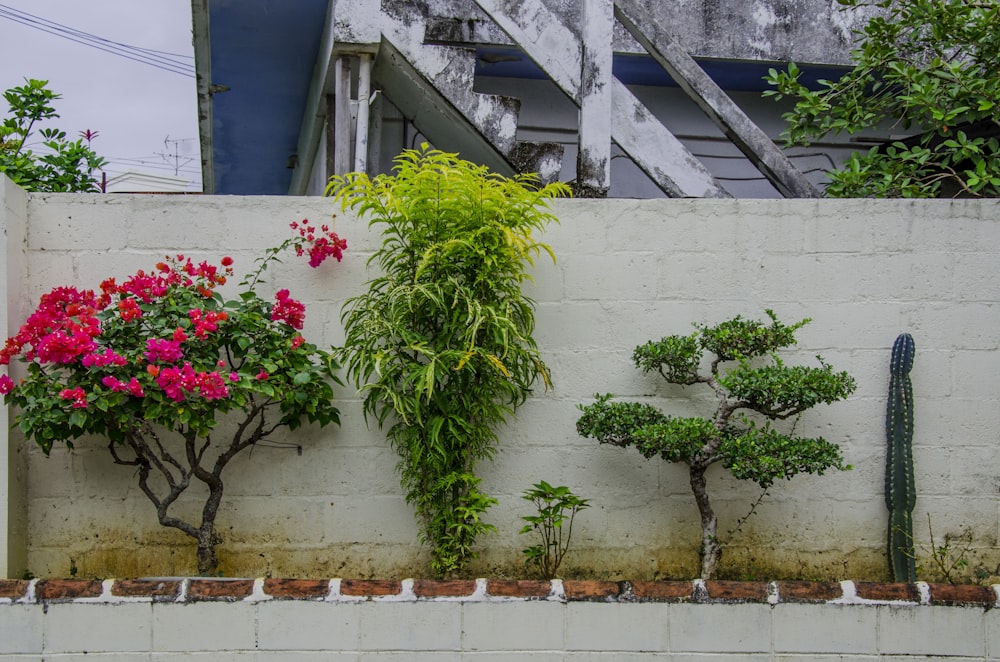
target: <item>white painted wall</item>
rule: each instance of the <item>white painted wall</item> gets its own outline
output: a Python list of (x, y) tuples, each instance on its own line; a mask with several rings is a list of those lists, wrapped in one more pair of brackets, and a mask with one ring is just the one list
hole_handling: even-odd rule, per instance
[[(918, 547), (928, 546), (926, 515), (932, 515), (936, 534), (975, 532), (969, 567), (997, 576), (1000, 460), (995, 450), (1000, 421), (999, 282), (995, 278), (1000, 242), (1000, 201), (577, 200), (554, 204), (561, 221), (544, 235), (559, 258), (558, 266), (539, 261), (529, 293), (537, 300), (537, 341), (554, 374), (555, 390), (532, 397), (502, 434), (497, 459), (480, 468), (486, 491), (501, 501), (487, 516), (499, 531), (485, 539), (473, 575), (521, 575), (519, 518), (530, 510), (519, 494), (539, 479), (569, 486), (594, 504), (578, 517), (567, 574), (595, 578), (693, 577), (697, 566), (697, 516), (682, 467), (582, 439), (575, 433), (576, 407), (598, 391), (648, 399), (675, 413), (699, 411), (700, 402), (635, 370), (628, 359), (637, 343), (739, 315), (759, 317), (770, 307), (786, 322), (812, 316), (790, 361), (810, 361), (816, 353), (856, 376), (859, 388), (851, 400), (806, 413), (796, 429), (840, 443), (854, 470), (777, 485), (725, 551), (723, 577), (884, 578), (883, 430), (890, 346), (901, 331), (914, 335), (915, 453), (919, 499), (914, 516)], [(343, 427), (288, 437), (304, 450), (261, 447), (231, 468), (220, 520), (222, 569), (229, 575), (404, 577), (430, 574), (395, 473), (396, 457), (379, 432), (366, 426), (352, 388), (340, 391)], [(319, 198), (32, 195), (27, 196), (27, 286), (8, 290), (32, 302), (54, 285), (96, 286), (107, 275), (122, 277), (156, 262), (165, 251), (215, 259), (228, 254), (246, 271), (263, 248), (284, 240), (291, 220), (329, 221), (332, 202)], [(194, 556), (184, 537), (159, 527), (127, 468), (112, 466), (102, 442), (94, 439), (46, 458), (32, 448), (28, 464), (28, 569), (37, 576), (118, 577), (191, 574)], [(362, 221), (340, 213), (333, 226), (350, 243), (344, 261), (315, 270), (292, 258), (270, 273), (269, 288), (287, 287), (307, 304), (306, 336), (319, 343), (341, 343), (340, 305), (363, 288), (366, 258), (379, 242)], [(709, 484), (726, 533), (759, 495), (754, 487), (735, 483), (718, 467)]]
[[(13, 335), (27, 316), (29, 310), (23, 293), (26, 286), (26, 238), (27, 194), (4, 176), (0, 176), (0, 253), (3, 257), (3, 264), (0, 268), (0, 298), (4, 303), (0, 308), (0, 331), (6, 336)], [(25, 469), (26, 447), (5, 433), (13, 423), (8, 407), (0, 406), (0, 532), (5, 533), (0, 540), (0, 577), (8, 577), (20, 573), (26, 565), (26, 537), (27, 521)]]
[(533, 662), (658, 659), (732, 661), (847, 660), (865, 662), (888, 659), (994, 661), (1000, 646), (1000, 614), (983, 604), (949, 606), (915, 601), (869, 601), (853, 598), (807, 603), (771, 601), (750, 603), (718, 602), (572, 601), (557, 596), (533, 600), (497, 598), (481, 594), (458, 598), (417, 598), (413, 593), (370, 598), (339, 595), (333, 579), (329, 595), (304, 599), (273, 599), (261, 591), (259, 579), (253, 595), (234, 601), (201, 601), (189, 598), (114, 597), (110, 579), (99, 596), (72, 600), (0, 599), (0, 660), (116, 660), (165, 662), (174, 660), (325, 661), (418, 660), (452, 662), (483, 660), (527, 660)]

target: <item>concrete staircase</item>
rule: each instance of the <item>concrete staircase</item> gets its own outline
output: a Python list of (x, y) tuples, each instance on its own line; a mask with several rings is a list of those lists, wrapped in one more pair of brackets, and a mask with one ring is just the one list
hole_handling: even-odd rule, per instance
[[(669, 197), (731, 197), (705, 166), (612, 72), (612, 43), (616, 21), (622, 24), (724, 133), (785, 197), (816, 197), (818, 192), (767, 137), (675, 41), (660, 16), (636, 0), (579, 0), (580, 26), (570, 26), (543, 0), (348, 0), (348, 4), (366, 2), (379, 18), (378, 45), (372, 72), (385, 97), (432, 143), (445, 146), (502, 174), (537, 173), (544, 184), (556, 180), (563, 170), (563, 148), (561, 144), (518, 141), (519, 99), (475, 92), (477, 30), (490, 40), (505, 39), (525, 53), (580, 110), (575, 188), (580, 195), (604, 196), (609, 189), (612, 142)], [(452, 2), (481, 17), (458, 26), (460, 42), (441, 43), (441, 16), (431, 16), (431, 11), (455, 11)]]
[(383, 25), (381, 43), (375, 58), (373, 76), (381, 86), (382, 92), (430, 142), (447, 145), (468, 159), (488, 166), (495, 171), (509, 176), (515, 173), (537, 173), (544, 184), (557, 180), (562, 170), (563, 148), (561, 144), (518, 141), (517, 134), (520, 103), (517, 98), (477, 93), (473, 88), (475, 73), (475, 48), (430, 44), (425, 39), (427, 18), (410, 7), (402, 11), (397, 4), (383, 3), (386, 21)]

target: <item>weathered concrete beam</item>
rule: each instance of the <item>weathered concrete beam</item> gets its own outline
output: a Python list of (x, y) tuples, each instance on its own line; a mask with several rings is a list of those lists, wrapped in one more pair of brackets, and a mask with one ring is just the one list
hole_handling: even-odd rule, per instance
[(296, 150), (296, 162), (293, 170), (288, 193), (292, 195), (304, 195), (306, 191), (315, 159), (322, 140), (326, 118), (326, 106), (325, 99), (329, 91), (333, 61), (334, 35), (333, 26), (335, 3), (331, 3), (328, 7), (327, 19), (310, 83)]
[[(486, 165), (493, 170), (507, 176), (514, 175), (514, 169), (497, 146), (491, 143), (459, 108), (420, 70), (388, 38), (384, 38), (375, 60), (374, 75), (387, 99), (433, 143), (440, 148), (458, 152), (463, 158)], [(510, 115), (511, 129), (509, 147), (513, 146), (513, 131), (516, 127), (516, 112)], [(516, 105), (516, 100), (508, 98), (507, 102)]]
[(350, 171), (352, 165), (351, 150), (351, 100), (350, 96), (351, 64), (348, 56), (335, 56), (334, 68), (333, 99), (333, 115), (331, 119), (333, 125), (332, 144), (328, 147), (333, 155), (333, 172), (327, 174), (345, 174)]
[(612, 43), (614, 20), (612, 5), (608, 0), (583, 0), (581, 8), (582, 49), (577, 171), (575, 192), (578, 197), (606, 197), (611, 183), (611, 133), (613, 60)]
[[(685, 51), (696, 57), (759, 61), (791, 61), (821, 65), (846, 65), (850, 63), (849, 53), (854, 41), (854, 30), (860, 28), (869, 17), (886, 11), (877, 7), (853, 7), (848, 10), (832, 0), (638, 0), (644, 8), (667, 18), (678, 42)], [(430, 35), (437, 41), (499, 45), (512, 45), (511, 39), (492, 28), (472, 0), (422, 0), (420, 6), (426, 8)], [(544, 0), (545, 6), (564, 24), (575, 30), (579, 22), (582, 0)], [(616, 25), (613, 48), (616, 53), (643, 53), (643, 48), (624, 28)], [(342, 13), (357, 22), (369, 20), (362, 11), (348, 10)], [(399, 4), (413, 0), (382, 0)], [(339, 0), (340, 4), (347, 2), (357, 3), (362, 0)]]
[(637, 0), (614, 0), (614, 14), (625, 27), (647, 50), (687, 94), (784, 196), (790, 198), (820, 198), (820, 193), (792, 163), (776, 145), (706, 73), (684, 49), (678, 45), (659, 15)]
[[(649, 176), (658, 187), (671, 197), (730, 197), (698, 159), (667, 129), (623, 83), (613, 77), (611, 83), (612, 105), (612, 137), (626, 154)], [(579, 64), (582, 60), (580, 40), (541, 0), (475, 0), (476, 4), (488, 14), (556, 84), (566, 94), (579, 106), (582, 86)]]

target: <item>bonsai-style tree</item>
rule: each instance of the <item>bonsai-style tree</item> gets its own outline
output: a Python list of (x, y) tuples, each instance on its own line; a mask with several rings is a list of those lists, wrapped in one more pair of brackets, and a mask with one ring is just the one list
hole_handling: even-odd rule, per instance
[[(706, 470), (719, 461), (738, 479), (753, 481), (766, 490), (778, 479), (788, 479), (799, 473), (822, 474), (829, 468), (846, 469), (839, 447), (825, 440), (779, 432), (770, 422), (790, 418), (818, 404), (838, 401), (854, 391), (855, 380), (844, 372), (836, 372), (818, 356), (819, 367), (786, 366), (773, 352), (795, 344), (794, 332), (810, 321), (806, 319), (789, 327), (779, 322), (771, 310), (766, 310), (771, 325), (738, 317), (714, 326), (695, 325), (698, 331), (688, 336), (674, 335), (635, 348), (633, 362), (644, 372), (656, 371), (669, 383), (685, 386), (703, 384), (715, 392), (718, 404), (712, 417), (673, 417), (644, 402), (611, 402), (612, 395), (598, 395), (596, 403), (579, 407), (583, 412), (576, 425), (580, 435), (620, 447), (634, 446), (647, 458), (658, 456), (667, 461), (687, 463), (691, 489), (699, 510), (702, 530), (701, 578), (712, 578), (723, 551), (717, 532), (717, 519), (706, 488)], [(702, 355), (707, 352), (711, 357), (707, 372), (702, 371)]]
[[(304, 321), (304, 306), (282, 289), (270, 303), (254, 292), (264, 268), (290, 243), (300, 251), (307, 242), (313, 263), (331, 255), (339, 259), (343, 241), (326, 231), (319, 238), (307, 223), (297, 237), (261, 258), (258, 270), (244, 280), (238, 299), (226, 300), (218, 289), (232, 273), (231, 258), (222, 258), (221, 267), (179, 256), (169, 257), (149, 273), (141, 270), (120, 284), (110, 278), (100, 285), (100, 293), (62, 286), (47, 293), (15, 337), (9, 339), (0, 354), (0, 366), (17, 357), (26, 364), (26, 376), (16, 383), (7, 375), (0, 375), (0, 394), (19, 409), (15, 419), (21, 431), (48, 455), (56, 443), (73, 449), (74, 441), (89, 435), (104, 437), (114, 463), (135, 467), (139, 488), (155, 507), (159, 524), (180, 530), (196, 541), (198, 573), (209, 576), (218, 573), (216, 517), (224, 492), (223, 472), (234, 457), (284, 428), (294, 429), (306, 421), (321, 425), (340, 423), (330, 381), (336, 381), (333, 355), (305, 341), (299, 333)], [(208, 488), (199, 521), (186, 519), (174, 506), (194, 483)]]
[[(69, 140), (65, 132), (51, 127), (38, 128), (41, 123), (58, 116), (52, 103), (61, 97), (47, 88), (47, 81), (26, 79), (25, 85), (8, 89), (2, 94), (10, 109), (0, 125), (0, 174), (5, 174), (16, 184), (28, 191), (57, 192), (90, 192), (99, 190), (98, 183), (92, 173), (104, 166), (105, 160), (91, 149), (89, 141), (96, 133), (85, 131), (86, 145), (83, 138), (73, 141)], [(28, 139), (37, 131), (45, 151), (37, 153), (28, 148)]]
[(995, 0), (837, 0), (844, 8), (873, 7), (879, 9), (858, 34), (858, 42), (851, 54), (853, 68), (836, 81), (820, 81), (820, 89), (810, 89), (800, 79), (802, 71), (793, 63), (783, 72), (771, 69), (766, 79), (774, 88), (763, 95), (796, 100), (794, 108), (783, 116), (789, 124), (783, 134), (787, 145), (806, 145), (829, 134), (862, 132), (881, 126), (890, 126), (893, 133), (910, 134), (908, 139), (891, 141), (854, 155), (838, 170), (831, 173), (826, 195), (833, 197), (1000, 197), (1000, 22), (1000, 2)]
[(563, 184), (536, 187), (537, 177), (522, 175), (509, 179), (425, 145), (419, 150), (404, 151), (395, 161), (393, 174), (370, 178), (361, 172), (332, 178), (328, 190), (343, 205), (367, 215), (371, 226), (380, 226), (383, 242), (368, 261), (380, 271), (364, 293), (346, 302), (342, 317), (347, 334), (343, 354), (347, 374), (363, 391), (365, 413), (374, 417), (399, 455), (398, 469), (408, 502), (414, 505), (421, 527), (421, 540), (430, 546), (432, 570), (442, 576), (459, 572), (476, 556), (473, 547), (478, 536), (494, 529), (480, 518), (495, 500), (479, 490), (480, 478), (473, 473), (479, 461), (493, 457), (497, 441), (496, 429), (526, 400), (537, 380), (549, 384), (549, 375), (533, 338), (534, 306), (520, 289), (534, 256), (549, 249), (531, 236), (554, 218), (545, 206), (547, 199), (568, 192)]

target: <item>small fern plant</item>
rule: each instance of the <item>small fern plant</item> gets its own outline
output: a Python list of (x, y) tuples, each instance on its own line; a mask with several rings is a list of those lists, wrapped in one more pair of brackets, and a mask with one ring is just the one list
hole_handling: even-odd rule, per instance
[[(702, 531), (701, 550), (701, 579), (712, 579), (722, 554), (722, 544), (717, 533), (717, 517), (708, 495), (706, 471), (718, 461), (737, 479), (753, 481), (766, 491), (777, 479), (788, 479), (799, 473), (822, 474), (830, 468), (845, 469), (840, 448), (822, 438), (806, 438), (779, 431), (770, 422), (791, 418), (814, 406), (843, 399), (855, 390), (855, 380), (845, 372), (836, 372), (819, 357), (819, 367), (787, 366), (773, 353), (796, 343), (794, 334), (808, 319), (789, 326), (781, 323), (770, 309), (766, 311), (771, 324), (737, 317), (714, 326), (696, 325), (697, 331), (689, 336), (675, 335), (640, 345), (633, 353), (634, 364), (644, 372), (657, 372), (669, 383), (683, 386), (706, 385), (716, 394), (717, 406), (712, 417), (670, 417), (648, 403), (611, 402), (612, 395), (598, 395), (596, 402), (579, 408), (584, 412), (576, 424), (579, 435), (621, 447), (635, 446), (647, 459), (658, 456), (667, 461), (687, 463), (691, 488), (699, 511)], [(702, 355), (712, 355), (707, 372), (702, 371)]]
[(552, 251), (531, 235), (555, 219), (546, 206), (549, 199), (569, 193), (563, 183), (539, 187), (533, 174), (507, 178), (425, 144), (418, 150), (407, 150), (396, 158), (392, 174), (373, 177), (358, 173), (332, 177), (326, 192), (343, 206), (367, 216), (370, 226), (380, 228), (383, 242), (368, 261), (379, 273), (367, 283), (368, 291), (346, 302), (341, 316), (347, 334), (342, 354), (348, 377), (361, 389), (365, 414), (376, 420), (399, 455), (401, 483), (420, 520), (422, 541), (431, 547), (431, 567), (438, 576), (456, 575), (475, 557), (475, 540), (495, 528), (481, 518), (495, 500), (482, 492), (475, 470), (480, 461), (494, 457), (498, 429), (526, 399), (538, 382), (549, 386), (549, 372), (533, 339), (535, 303), (520, 290), (535, 256)]

